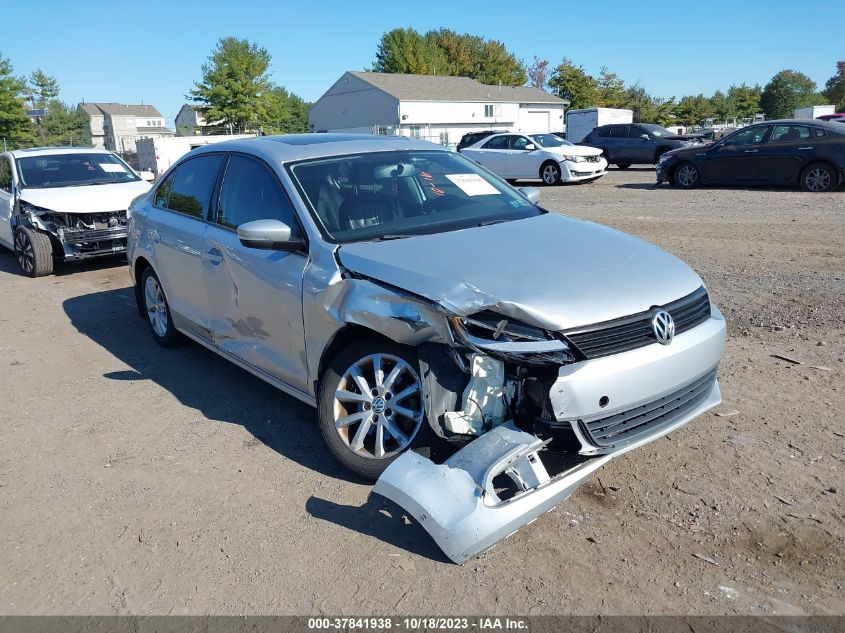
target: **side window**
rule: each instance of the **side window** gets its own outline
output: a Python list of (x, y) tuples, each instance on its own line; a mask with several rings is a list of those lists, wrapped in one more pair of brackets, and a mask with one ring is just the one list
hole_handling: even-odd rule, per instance
[(622, 125), (617, 125), (619, 126), (614, 126), (610, 128), (610, 138), (627, 138), (627, 132), (628, 126)]
[(222, 154), (210, 154), (196, 157), (181, 164), (176, 171), (171, 185), (167, 204), (167, 208), (171, 210), (203, 219), (207, 217), (213, 191), (223, 158)]
[(511, 136), (511, 149), (516, 150), (525, 150), (526, 146), (532, 142), (527, 137), (521, 136)]
[(12, 177), (11, 165), (8, 159), (4, 157), (0, 157), (0, 190), (2, 190), (11, 193), (13, 184)]
[(493, 138), (484, 145), (483, 149), (490, 149), (501, 150), (508, 149), (508, 136), (502, 135)]
[(155, 206), (167, 208), (168, 201), (173, 180), (175, 174), (174, 170), (158, 187), (155, 196)]
[(797, 142), (807, 140), (811, 138), (811, 133), (810, 128), (806, 126), (786, 125), (775, 125), (772, 132), (769, 143)]
[(597, 136), (603, 138), (607, 138), (610, 134), (610, 130), (606, 127), (602, 127), (597, 129)]
[(820, 128), (812, 128), (813, 137), (816, 138), (822, 138), (822, 137), (826, 136), (826, 131)]
[(755, 126), (743, 129), (725, 138), (724, 145), (728, 146), (761, 144), (769, 127), (767, 126)]
[(637, 126), (630, 126), (629, 131), (628, 138), (639, 139), (642, 134), (646, 134), (645, 130)]
[(265, 219), (273, 219), (282, 221), (291, 227), (293, 237), (300, 233), (295, 217), (295, 212), (289, 199), (275, 175), (264, 165), (253, 159), (238, 155), (231, 155), (222, 183), (218, 216), (218, 224), (232, 228), (251, 221)]

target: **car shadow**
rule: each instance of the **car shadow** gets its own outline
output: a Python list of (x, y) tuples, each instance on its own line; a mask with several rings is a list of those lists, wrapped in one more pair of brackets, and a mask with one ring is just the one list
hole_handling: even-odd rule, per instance
[(311, 516), (346, 528), (359, 533), (368, 535), (411, 553), (438, 562), (451, 563), (421, 525), (412, 518), (397, 504), (372, 492), (363, 506), (349, 506), (312, 496), (306, 503), (306, 509)]
[[(56, 277), (63, 277), (88, 271), (122, 267), (127, 267), (127, 261), (125, 256), (110, 256), (89, 259), (78, 262), (72, 262), (56, 264), (52, 275)], [(0, 272), (24, 276), (23, 272), (19, 266), (14, 251), (0, 245)]]
[(127, 365), (129, 369), (105, 374), (104, 379), (121, 381), (151, 380), (175, 396), (182, 405), (198, 410), (210, 421), (242, 425), (254, 438), (284, 457), (329, 477), (357, 483), (367, 483), (336, 462), (325, 447), (319, 432), (314, 409), (257, 378), (200, 345), (188, 342), (175, 349), (164, 349), (155, 343), (146, 323), (138, 314), (132, 287), (92, 293), (67, 299), (62, 306), (74, 327)]

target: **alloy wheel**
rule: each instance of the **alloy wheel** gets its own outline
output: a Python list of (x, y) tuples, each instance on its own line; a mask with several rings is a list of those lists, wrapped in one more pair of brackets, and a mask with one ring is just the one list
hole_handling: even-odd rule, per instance
[(831, 181), (831, 176), (828, 170), (820, 167), (816, 167), (808, 172), (805, 177), (805, 183), (808, 190), (818, 192), (825, 191), (829, 188)]
[(424, 415), (423, 402), (421, 396), (421, 384), (418, 374), (410, 364), (398, 356), (378, 353), (360, 359), (346, 370), (339, 381), (334, 397), (333, 409), (335, 429), (345, 445), (355, 454), (370, 459), (383, 459), (391, 457), (407, 448), (419, 431)]
[(554, 165), (547, 165), (543, 170), (542, 175), (545, 183), (551, 185), (556, 183), (559, 177), (559, 169)]
[(17, 255), (18, 263), (24, 272), (31, 274), (35, 266), (33, 245), (25, 233), (19, 230), (15, 236), (15, 251)]
[(690, 187), (697, 184), (699, 176), (697, 168), (692, 165), (687, 164), (680, 167), (675, 177), (679, 184), (684, 187)]
[(145, 305), (149, 321), (153, 329), (157, 336), (162, 337), (167, 336), (168, 320), (167, 306), (164, 294), (159, 283), (155, 277), (151, 275), (146, 280), (144, 289)]

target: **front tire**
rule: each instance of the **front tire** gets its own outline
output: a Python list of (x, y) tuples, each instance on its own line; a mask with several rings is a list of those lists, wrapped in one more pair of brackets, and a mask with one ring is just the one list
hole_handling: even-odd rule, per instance
[(690, 189), (699, 186), (701, 182), (701, 177), (700, 172), (696, 166), (689, 162), (684, 162), (677, 166), (674, 172), (673, 181), (676, 186), (686, 189)]
[(541, 166), (540, 171), (540, 177), (546, 185), (558, 185), (561, 181), (561, 170), (559, 165), (551, 161), (548, 161)]
[(152, 268), (148, 267), (144, 272), (141, 283), (141, 292), (142, 306), (152, 333), (157, 343), (163, 347), (168, 348), (176, 347), (183, 339), (173, 324), (171, 313), (167, 299), (158, 277)]
[(322, 378), (318, 395), (318, 421), (321, 433), (330, 451), (337, 460), (351, 471), (367, 479), (375, 480), (391, 462), (408, 449), (421, 445), (434, 434), (426, 420), (418, 360), (414, 349), (385, 340), (374, 338), (358, 342), (347, 348), (334, 358)]
[(24, 274), (32, 278), (44, 276), (52, 273), (54, 269), (53, 251), (52, 244), (48, 236), (44, 234), (29, 228), (21, 227), (15, 233), (14, 242), (15, 252), (19, 265)]
[(834, 170), (827, 165), (820, 163), (816, 163), (808, 166), (801, 172), (800, 183), (802, 190), (806, 191), (819, 193), (832, 191), (836, 187), (837, 181), (837, 176)]
[(625, 170), (631, 167), (631, 163), (627, 163), (623, 162), (624, 163), (616, 163), (617, 168), (624, 170)]

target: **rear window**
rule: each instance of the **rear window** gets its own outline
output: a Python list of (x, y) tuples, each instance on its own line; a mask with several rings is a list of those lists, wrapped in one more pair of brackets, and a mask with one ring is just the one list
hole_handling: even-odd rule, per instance
[[(173, 211), (200, 218), (206, 219), (211, 202), (212, 194), (223, 159), (223, 154), (207, 154), (186, 161), (179, 166), (174, 174), (157, 191), (156, 199), (157, 203)], [(166, 192), (167, 197), (166, 204), (161, 195)]]

